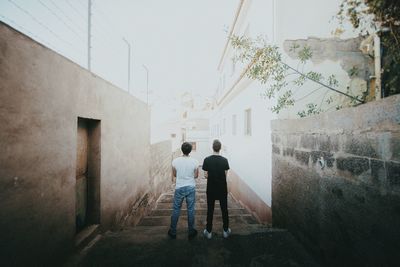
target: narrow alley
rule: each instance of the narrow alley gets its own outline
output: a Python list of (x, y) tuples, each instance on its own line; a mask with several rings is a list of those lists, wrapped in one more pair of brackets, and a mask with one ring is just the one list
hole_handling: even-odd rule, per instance
[(184, 201), (178, 227), (177, 240), (171, 240), (166, 234), (169, 228), (173, 196), (173, 188), (161, 195), (154, 209), (134, 227), (127, 227), (115, 232), (107, 232), (95, 239), (96, 243), (90, 244), (78, 254), (74, 256), (66, 266), (319, 266), (315, 260), (306, 251), (302, 246), (287, 230), (272, 228), (258, 223), (256, 219), (230, 195), (228, 199), (228, 206), (231, 228), (233, 233), (227, 240), (222, 237), (222, 220), (218, 200), (215, 207), (214, 216), (213, 236), (211, 240), (206, 239), (201, 232), (205, 228), (206, 212), (207, 212), (205, 191), (206, 179), (199, 178), (196, 187), (196, 227), (199, 231), (198, 237), (189, 241), (187, 237), (187, 220), (186, 205)]
[[(0, 0), (0, 266), (64, 266), (218, 266), (253, 267), (257, 266), (398, 267), (400, 259), (400, 1), (388, 0), (167, 0), (34, 0)], [(194, 199), (193, 179), (198, 167), (201, 173), (197, 180), (195, 208), (197, 236), (188, 241), (187, 211), (185, 203), (179, 220), (176, 240), (174, 226), (169, 230), (175, 188)], [(209, 241), (202, 233), (206, 226), (207, 198), (222, 199), (224, 210), (225, 232), (218, 200), (215, 205), (213, 234)], [(210, 159), (216, 159), (217, 175), (211, 175), (218, 183), (206, 185)], [(186, 173), (178, 178), (175, 162), (181, 162)], [(224, 201), (227, 194), (231, 234), (228, 228)], [(174, 173), (180, 183), (173, 182)]]

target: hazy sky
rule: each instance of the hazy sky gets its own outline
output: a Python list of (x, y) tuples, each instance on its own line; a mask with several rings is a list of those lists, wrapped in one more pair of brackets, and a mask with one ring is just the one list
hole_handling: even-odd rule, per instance
[[(93, 36), (92, 63), (92, 71), (122, 88), (127, 89), (127, 46), (121, 38), (126, 38), (132, 46), (131, 92), (146, 101), (146, 74), (143, 64), (149, 68), (149, 77), (150, 101), (164, 102), (184, 91), (191, 91), (196, 95), (211, 95), (217, 86), (217, 75), (216, 68), (226, 41), (227, 31), (232, 22), (239, 0), (92, 0), (93, 6), (92, 32)], [(0, 19), (14, 27), (85, 67), (87, 63), (87, 0), (0, 0)]]

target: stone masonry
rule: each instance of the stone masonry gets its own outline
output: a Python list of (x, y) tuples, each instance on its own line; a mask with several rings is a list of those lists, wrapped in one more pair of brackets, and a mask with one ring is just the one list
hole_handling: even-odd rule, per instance
[(272, 122), (273, 132), (272, 136), (273, 146), (273, 186), (272, 199), (273, 225), (290, 231), (328, 266), (360, 265), (365, 266), (390, 266), (399, 261), (400, 216), (400, 96), (396, 95), (379, 101), (303, 119), (293, 120), (278, 120)]

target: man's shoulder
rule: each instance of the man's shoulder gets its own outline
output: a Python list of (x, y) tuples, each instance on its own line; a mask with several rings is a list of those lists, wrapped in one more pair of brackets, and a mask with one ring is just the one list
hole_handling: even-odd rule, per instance
[(175, 164), (181, 161), (182, 159), (182, 157), (178, 157), (172, 160), (172, 164)]
[(194, 164), (199, 165), (199, 161), (197, 159), (193, 158), (191, 158), (191, 160)]
[(226, 160), (227, 162), (227, 158), (223, 157), (225, 156), (217, 155), (211, 155), (207, 157), (206, 156), (205, 160), (221, 160), (225, 161)]

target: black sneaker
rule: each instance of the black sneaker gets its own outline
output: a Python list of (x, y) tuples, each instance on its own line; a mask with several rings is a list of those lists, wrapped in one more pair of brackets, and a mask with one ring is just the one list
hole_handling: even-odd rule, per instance
[(198, 231), (195, 229), (194, 228), (191, 232), (190, 234), (189, 232), (188, 239), (191, 240), (198, 234)]
[(168, 236), (172, 239), (176, 239), (176, 234), (172, 234), (171, 230), (172, 229), (168, 230)]

